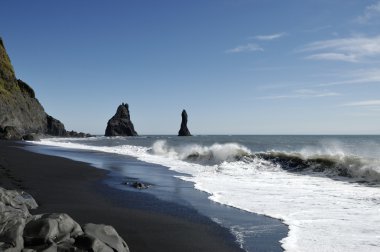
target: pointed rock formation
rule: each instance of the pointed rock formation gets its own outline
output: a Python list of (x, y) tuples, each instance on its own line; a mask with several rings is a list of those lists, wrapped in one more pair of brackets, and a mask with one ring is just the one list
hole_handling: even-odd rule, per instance
[[(0, 138), (9, 139), (20, 140), (22, 135), (34, 133), (43, 134), (48, 134), (58, 136), (63, 136), (66, 132), (62, 123), (45, 113), (44, 109), (35, 96), (33, 89), (28, 84), (21, 80), (17, 79), (9, 57), (5, 49), (2, 39), (0, 37)], [(51, 129), (49, 122), (54, 119), (54, 127)]]
[(191, 134), (188, 128), (187, 127), (188, 116), (187, 115), (186, 110), (183, 110), (181, 114), (182, 118), (181, 125), (180, 129), (178, 133), (178, 136), (191, 136)]
[(126, 104), (122, 103), (117, 109), (117, 111), (115, 115), (108, 121), (106, 130), (105, 131), (105, 136), (136, 136), (138, 135), (136, 131), (134, 129), (133, 123), (131, 122), (128, 103)]

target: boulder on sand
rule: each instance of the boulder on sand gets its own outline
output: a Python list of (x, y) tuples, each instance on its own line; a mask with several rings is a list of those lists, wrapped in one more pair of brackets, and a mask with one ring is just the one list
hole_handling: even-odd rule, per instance
[(48, 243), (57, 243), (62, 242), (75, 237), (83, 233), (81, 228), (69, 215), (62, 213), (54, 213), (52, 214), (46, 214), (36, 215), (32, 217), (30, 221), (26, 224), (23, 236), (24, 236), (25, 244), (30, 245), (36, 245)]
[(37, 208), (37, 204), (32, 196), (24, 192), (13, 190), (7, 190), (0, 187), (0, 251), (9, 252), (34, 252), (39, 251), (43, 252), (70, 251), (119, 252), (129, 252), (128, 246), (112, 226), (93, 224), (91, 223), (84, 226), (84, 233), (81, 226), (68, 215), (63, 213), (41, 214), (32, 216), (28, 210)]
[(28, 194), (14, 190), (7, 190), (0, 187), (0, 223), (1, 221), (0, 230), (0, 251), (20, 251), (24, 247), (24, 243), (23, 234), (24, 228), (27, 221), (31, 216), (28, 209), (33, 209), (37, 207), (37, 204), (33, 198)]
[(129, 249), (126, 243), (118, 234), (115, 229), (111, 226), (101, 224), (97, 224), (89, 223), (85, 225), (84, 225), (83, 229), (85, 234), (96, 238), (106, 244), (113, 249), (118, 252), (129, 252)]

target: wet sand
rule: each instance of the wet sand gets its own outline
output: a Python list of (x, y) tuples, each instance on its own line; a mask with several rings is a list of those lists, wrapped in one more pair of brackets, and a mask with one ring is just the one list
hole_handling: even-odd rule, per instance
[[(31, 214), (60, 212), (67, 213), (75, 220), (81, 224), (90, 222), (112, 225), (125, 240), (132, 251), (242, 251), (229, 231), (213, 222), (208, 218), (199, 214), (193, 209), (171, 202), (162, 201), (151, 195), (143, 193), (130, 191), (121, 191), (108, 186), (101, 182), (106, 178), (108, 171), (93, 168), (89, 164), (75, 161), (64, 158), (33, 153), (21, 148), (26, 144), (21, 142), (0, 141), (0, 186), (9, 189), (21, 189), (26, 191), (34, 197), (39, 205), (38, 209), (34, 210)], [(141, 202), (149, 202), (149, 204), (141, 204)], [(176, 214), (172, 214), (174, 208)]]

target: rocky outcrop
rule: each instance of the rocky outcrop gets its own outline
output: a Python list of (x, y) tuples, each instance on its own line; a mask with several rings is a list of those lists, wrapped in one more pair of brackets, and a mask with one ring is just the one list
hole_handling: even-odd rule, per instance
[(32, 134), (59, 136), (66, 136), (68, 135), (63, 124), (59, 121), (46, 113), (36, 97), (33, 89), (25, 82), (17, 78), (9, 57), (5, 49), (2, 39), (0, 37), (0, 139), (21, 140), (24, 136)]
[(110, 247), (116, 251), (125, 251), (128, 247), (125, 241), (121, 238), (113, 227), (108, 225), (98, 224), (88, 223), (83, 226), (83, 229), (86, 236), (92, 237), (100, 241)]
[(16, 127), (12, 126), (6, 126), (5, 128), (1, 128), (0, 126), (0, 139), (11, 140), (20, 140), (22, 137), (22, 135)]
[(178, 136), (191, 136), (191, 134), (188, 128), (187, 127), (188, 116), (186, 110), (183, 110), (181, 114), (182, 119), (180, 129), (178, 133)]
[(25, 193), (21, 193), (14, 190), (6, 190), (0, 187), (0, 218), (1, 222), (0, 229), (0, 251), (20, 251), (24, 248), (24, 244), (23, 231), (25, 227), (27, 220), (31, 216), (28, 209), (33, 209), (37, 207), (37, 204), (33, 198)]
[[(16, 129), (20, 135), (33, 132), (34, 133), (44, 133), (46, 129), (46, 114), (42, 106), (36, 98), (33, 90), (29, 85), (22, 81), (17, 79), (8, 55), (4, 47), (2, 40), (0, 38), (0, 126), (4, 128), (8, 127), (12, 127)], [(10, 138), (12, 139), (16, 138), (16, 135)]]
[(66, 135), (66, 131), (64, 125), (58, 120), (49, 115), (46, 114), (46, 119), (47, 123), (46, 128), (46, 134), (56, 136), (64, 136)]
[(65, 136), (68, 137), (83, 138), (91, 137), (94, 136), (88, 133), (79, 132), (73, 131), (67, 131)]
[(0, 187), (0, 251), (10, 252), (33, 251), (78, 251), (111, 252), (129, 252), (128, 246), (113, 227), (101, 224), (86, 224), (82, 227), (68, 215), (64, 213), (59, 213), (31, 215), (29, 210), (37, 208), (38, 206), (33, 197), (26, 193), (13, 190), (7, 190)]
[(124, 103), (122, 103), (117, 109), (117, 111), (115, 115), (108, 121), (107, 126), (105, 132), (105, 136), (136, 136), (138, 135), (134, 128), (133, 123), (131, 122), (128, 104)]

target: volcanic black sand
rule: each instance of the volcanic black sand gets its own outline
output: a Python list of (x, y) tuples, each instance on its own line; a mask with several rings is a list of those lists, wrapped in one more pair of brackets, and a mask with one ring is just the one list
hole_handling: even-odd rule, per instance
[[(76, 221), (81, 224), (90, 222), (94, 223), (112, 225), (125, 240), (132, 252), (143, 251), (242, 251), (228, 230), (221, 227), (207, 218), (199, 214), (195, 210), (169, 202), (159, 200), (152, 195), (136, 192), (121, 191), (110, 187), (102, 183), (107, 174), (105, 170), (96, 169), (85, 163), (73, 161), (68, 159), (34, 153), (21, 148), (26, 144), (21, 142), (0, 141), (0, 186), (9, 189), (19, 189), (27, 191), (35, 198), (40, 207), (31, 214), (60, 212), (69, 214)], [(149, 202), (148, 207), (140, 202)]]

